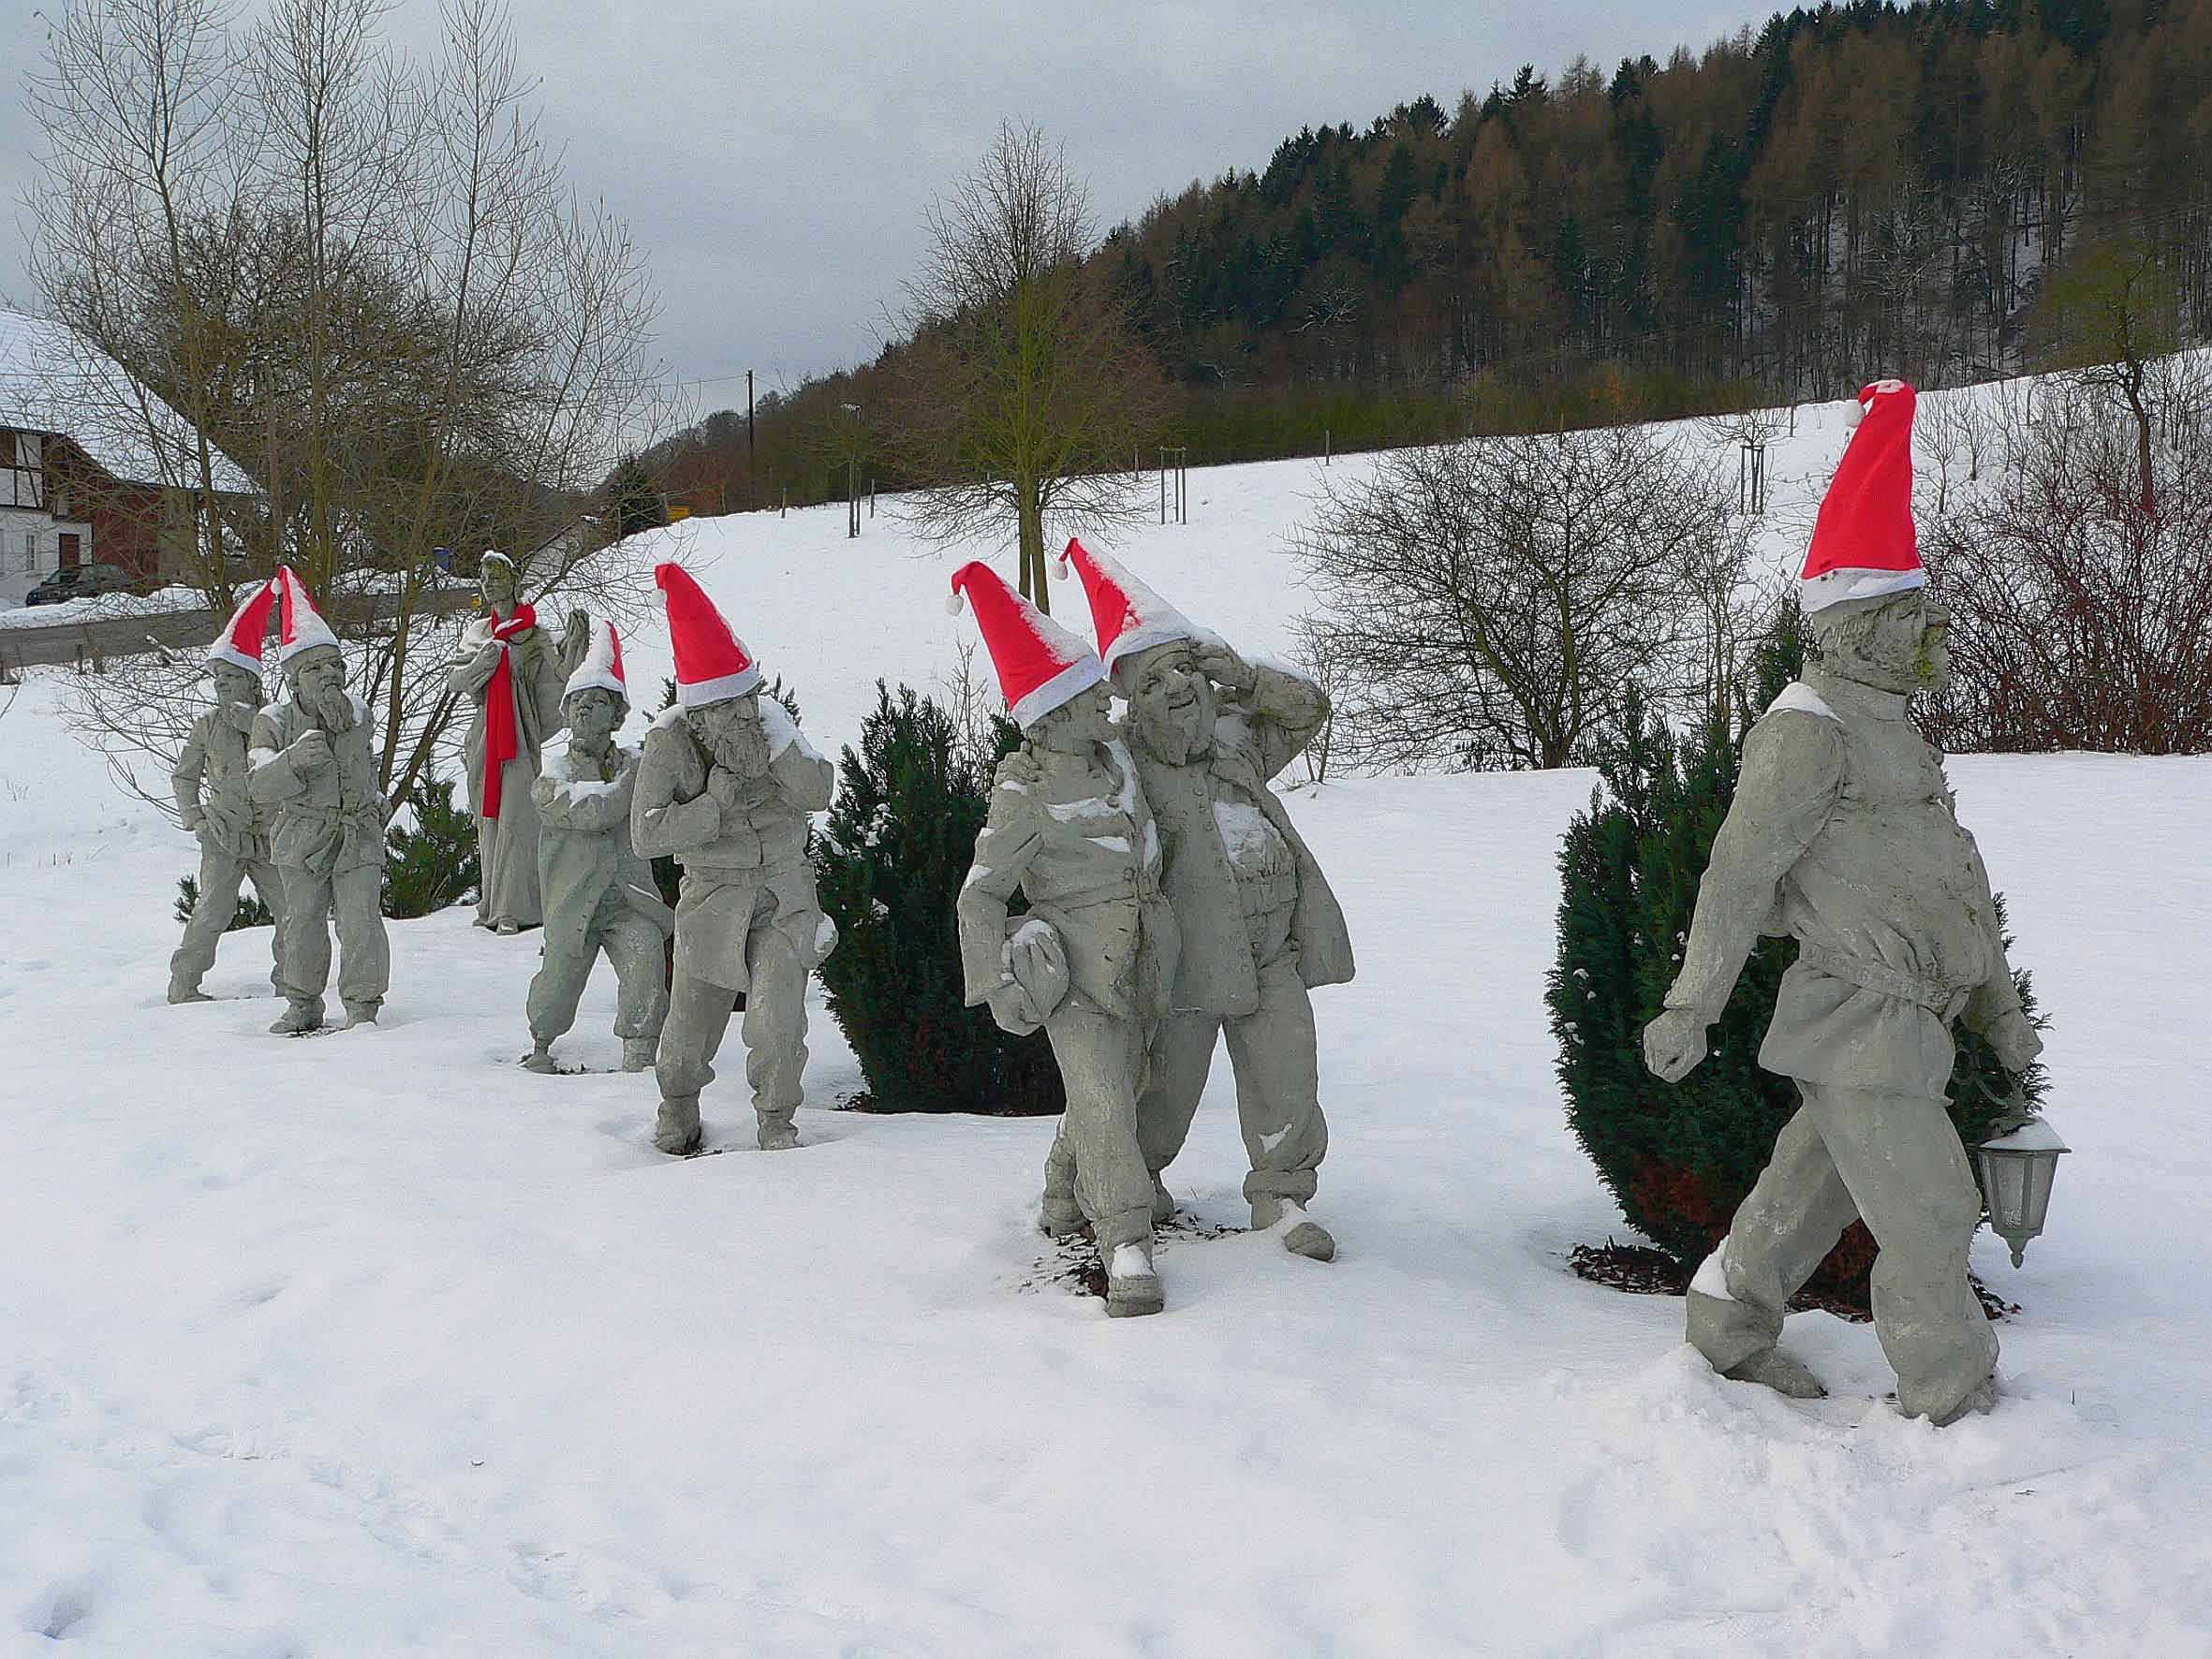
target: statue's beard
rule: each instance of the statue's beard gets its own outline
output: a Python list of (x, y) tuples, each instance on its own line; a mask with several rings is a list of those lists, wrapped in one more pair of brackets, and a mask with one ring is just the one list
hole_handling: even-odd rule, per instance
[(1141, 744), (1156, 758), (1171, 765), (1185, 765), (1208, 757), (1213, 751), (1214, 700), (1210, 685), (1200, 685), (1193, 702), (1180, 711), (1145, 707), (1135, 712), (1136, 734)]
[(318, 728), (334, 735), (349, 732), (355, 725), (355, 715), (351, 698), (344, 689), (339, 689), (311, 701), (302, 699)]

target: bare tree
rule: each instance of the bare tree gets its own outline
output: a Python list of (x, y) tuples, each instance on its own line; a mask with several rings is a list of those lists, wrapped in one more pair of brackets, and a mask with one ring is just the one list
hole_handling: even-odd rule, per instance
[(1157, 368), (1131, 329), (1123, 304), (1082, 261), (1095, 238), (1087, 192), (1062, 152), (1033, 126), (1008, 124), (975, 172), (927, 211), (930, 246), (901, 320), (912, 338), (890, 358), (896, 398), (889, 433), (906, 480), (922, 487), (905, 508), (921, 535), (939, 542), (1010, 536), (1019, 550), (1020, 591), (1048, 608), (1045, 523), (1078, 534), (1137, 517), (1143, 507), (1127, 463), (1135, 447), (1159, 434), (1166, 399)]
[[(166, 461), (160, 511), (187, 499), (196, 521), (167, 555), (223, 609), (241, 573), (290, 562), (321, 598), (379, 712), (382, 781), (401, 796), (429, 764), (454, 712), (435, 638), (445, 603), (433, 550), (497, 545), (523, 559), (529, 586), (624, 612), (631, 589), (597, 537), (565, 534), (614, 458), (649, 435), (662, 410), (657, 368), (645, 358), (658, 307), (641, 256), (616, 216), (570, 197), (556, 152), (540, 138), (500, 0), (448, 0), (442, 53), (420, 66), (383, 39), (384, 0), (272, 0), (257, 22), (241, 22), (217, 0), (108, 0), (66, 13), (33, 96), (48, 149), (33, 194), (33, 271), (50, 313), (155, 397), (136, 413), (120, 395), (111, 418), (136, 424)], [(172, 734), (122, 682), (163, 673), (156, 663), (80, 688), (86, 728), (156, 753)], [(162, 401), (185, 418), (184, 443), (155, 417)]]
[[(2212, 751), (2212, 374), (2198, 359), (2147, 362), (2136, 391), (2111, 382), (2045, 385), (2032, 424), (2014, 401), (1997, 405), (2007, 460), (1980, 490), (1960, 494), (1951, 512), (1923, 529), (1931, 580), (1955, 617), (1949, 640), (1954, 682), (1923, 713), (1932, 737), (1946, 748), (2005, 751), (2072, 749), (2152, 754)], [(2148, 491), (2142, 469), (2145, 415), (2152, 436)]]
[(1333, 471), (1323, 481), (1317, 514), (1297, 540), (1308, 584), (1322, 599), (1313, 624), (1342, 681), (1335, 741), (1343, 759), (1370, 766), (1556, 767), (1578, 763), (1617, 712), (1630, 685), (1669, 699), (1727, 704), (1741, 661), (1706, 662), (1715, 652), (1740, 657), (1746, 544), (1729, 480), (1689, 437), (1620, 427), (1530, 436), (1489, 437), (1380, 454), (1370, 469)]

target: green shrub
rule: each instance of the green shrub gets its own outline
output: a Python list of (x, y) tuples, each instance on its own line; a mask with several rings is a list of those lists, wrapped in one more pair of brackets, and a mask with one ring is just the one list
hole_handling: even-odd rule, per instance
[(997, 722), (995, 749), (963, 745), (957, 723), (941, 706), (902, 685), (895, 697), (879, 681), (877, 708), (863, 724), (860, 749), (842, 753), (840, 790), (813, 853), (821, 902), (841, 932), (838, 947), (819, 971), (833, 1013), (862, 1065), (875, 1107), (881, 1109), (1025, 1114), (1057, 1112), (1064, 1103), (1056, 1066), (1043, 1034), (1017, 1039), (998, 1030), (986, 1008), (966, 1006), (954, 906), (985, 819), (992, 767), (1019, 738), (1010, 722)]
[[(250, 883), (243, 884), (235, 911), (226, 926), (225, 932), (258, 927), (274, 926), (274, 918)], [(174, 910), (175, 918), (180, 925), (188, 922), (200, 896), (196, 877), (186, 875), (180, 878)]]
[[(1546, 993), (1571, 1124), (1630, 1225), (1688, 1268), (1716, 1248), (1801, 1099), (1792, 1079), (1763, 1071), (1756, 1062), (1783, 972), (1796, 958), (1793, 939), (1760, 939), (1713, 1034), (1709, 1056), (1681, 1082), (1669, 1086), (1649, 1074), (1643, 1060), (1642, 1029), (1659, 1013), (1676, 970), (1712, 843), (1732, 801), (1748, 710), (1691, 738), (1677, 738), (1638, 702), (1622, 735), (1600, 758), (1604, 786), (1569, 829), (1561, 857), (1558, 956)], [(2040, 1066), (2022, 1080), (2007, 1077), (1985, 1040), (1960, 1028), (1948, 1104), (1966, 1145), (1978, 1144), (2017, 1082), (2033, 1100), (2042, 1092)], [(1874, 1242), (1856, 1224), (1823, 1264), (1810, 1289), (1864, 1307)], [(1761, 711), (1798, 670), (1803, 652), (1793, 615), (1783, 618), (1762, 655), (1754, 706)], [(2014, 974), (2026, 1006), (2034, 1010), (2026, 974)]]
[(402, 804), (411, 811), (412, 826), (394, 823), (388, 833), (381, 906), (388, 918), (419, 918), (466, 900), (480, 887), (481, 878), (476, 819), (468, 805), (453, 803), (454, 782), (424, 775)]

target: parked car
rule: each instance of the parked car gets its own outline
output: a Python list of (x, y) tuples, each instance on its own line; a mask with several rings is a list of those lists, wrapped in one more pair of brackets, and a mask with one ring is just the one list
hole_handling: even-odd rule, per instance
[(115, 592), (138, 593), (145, 591), (141, 580), (124, 567), (112, 564), (97, 563), (57, 568), (25, 595), (25, 606), (52, 604)]

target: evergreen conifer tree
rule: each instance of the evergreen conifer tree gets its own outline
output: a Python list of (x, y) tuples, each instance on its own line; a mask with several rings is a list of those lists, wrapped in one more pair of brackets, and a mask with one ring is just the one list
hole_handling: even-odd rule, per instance
[(954, 907), (985, 818), (993, 765), (1019, 738), (1014, 727), (1001, 719), (991, 753), (963, 746), (955, 719), (935, 702), (902, 685), (895, 696), (878, 682), (878, 706), (863, 724), (859, 749), (842, 753), (840, 788), (814, 853), (820, 901), (840, 932), (839, 945), (819, 971), (833, 1011), (859, 1060), (877, 1108), (892, 1110), (1050, 1113), (1064, 1105), (1056, 1064), (1042, 1034), (1018, 1039), (999, 1030), (986, 1008), (966, 1006)]

